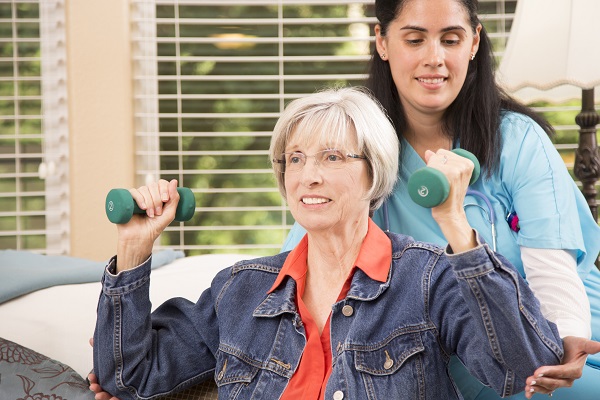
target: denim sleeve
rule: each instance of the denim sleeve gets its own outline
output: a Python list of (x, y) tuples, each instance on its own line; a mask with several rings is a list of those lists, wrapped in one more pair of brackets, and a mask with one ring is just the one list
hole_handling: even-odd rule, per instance
[(162, 304), (152, 314), (149, 293), (151, 264), (149, 260), (136, 268), (113, 275), (110, 270), (115, 261), (112, 259), (102, 279), (103, 283), (98, 305), (93, 351), (95, 372), (103, 389), (122, 400), (144, 398), (154, 395), (163, 394), (185, 387), (206, 379), (214, 374), (216, 352), (218, 345), (218, 326), (211, 289), (205, 291), (196, 304), (182, 298), (173, 298)]
[(447, 253), (441, 256), (431, 275), (430, 290), (427, 296), (432, 320), (437, 327), (447, 352), (456, 354), (472, 375), (504, 397), (524, 390), (526, 378), (541, 366), (559, 364), (563, 356), (562, 342), (555, 325), (544, 318), (540, 310), (539, 302), (516, 270), (502, 257), (492, 252), (488, 245), (484, 244), (467, 252), (454, 255)]

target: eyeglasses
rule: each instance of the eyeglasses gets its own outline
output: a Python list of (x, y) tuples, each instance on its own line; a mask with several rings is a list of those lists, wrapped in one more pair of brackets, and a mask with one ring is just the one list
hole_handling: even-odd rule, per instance
[(355, 154), (345, 154), (336, 149), (326, 149), (309, 156), (299, 152), (290, 152), (281, 154), (281, 159), (273, 159), (274, 164), (280, 173), (289, 172), (296, 172), (302, 170), (306, 163), (308, 157), (315, 157), (315, 164), (323, 167), (327, 169), (338, 169), (342, 168), (352, 159), (368, 159), (364, 156)]

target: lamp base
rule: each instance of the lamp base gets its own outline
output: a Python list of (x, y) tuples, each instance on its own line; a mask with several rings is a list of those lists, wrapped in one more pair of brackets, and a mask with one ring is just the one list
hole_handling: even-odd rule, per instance
[[(597, 191), (595, 187), (596, 183), (600, 177), (600, 157), (596, 137), (596, 125), (600, 123), (600, 115), (595, 111), (594, 102), (594, 89), (582, 89), (582, 110), (576, 117), (576, 123), (580, 126), (579, 137), (579, 144), (575, 155), (574, 174), (582, 183), (583, 187), (582, 191), (595, 220), (598, 221)], [(595, 264), (600, 270), (600, 258), (597, 258)]]
[(579, 135), (579, 144), (575, 155), (574, 174), (583, 184), (583, 192), (594, 218), (598, 221), (597, 192), (595, 185), (600, 178), (600, 155), (598, 151), (596, 136), (596, 125), (600, 123), (600, 115), (595, 111), (594, 104), (594, 89), (582, 89), (582, 110), (576, 117), (576, 123), (580, 126)]

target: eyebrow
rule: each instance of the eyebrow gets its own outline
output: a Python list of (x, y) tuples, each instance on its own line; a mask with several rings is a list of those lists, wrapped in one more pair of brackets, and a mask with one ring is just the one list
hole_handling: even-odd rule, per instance
[[(428, 30), (422, 27), (414, 25), (407, 25), (400, 28), (402, 30), (414, 30), (422, 32), (427, 32)], [(458, 30), (466, 31), (462, 26), (458, 25), (454, 26), (449, 26), (441, 30), (442, 32), (446, 32)]]

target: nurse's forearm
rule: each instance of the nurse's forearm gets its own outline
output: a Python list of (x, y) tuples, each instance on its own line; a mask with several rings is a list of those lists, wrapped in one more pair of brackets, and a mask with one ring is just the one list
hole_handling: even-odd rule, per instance
[(561, 337), (573, 336), (591, 338), (591, 316), (589, 302), (583, 284), (576, 271), (577, 264), (574, 251), (555, 249), (538, 249), (521, 247), (521, 256), (526, 276), (532, 290), (541, 304), (541, 310), (545, 317), (556, 324)]

